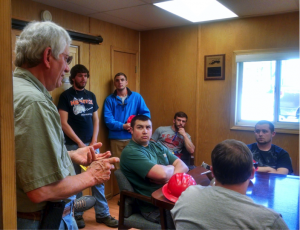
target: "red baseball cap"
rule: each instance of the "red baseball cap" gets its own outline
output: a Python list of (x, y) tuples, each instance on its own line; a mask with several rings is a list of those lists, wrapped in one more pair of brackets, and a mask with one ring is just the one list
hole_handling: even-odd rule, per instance
[(176, 202), (183, 191), (185, 191), (187, 188), (188, 187), (192, 185), (196, 185), (196, 181), (195, 180), (191, 175), (184, 173), (175, 173), (170, 179), (168, 183), (163, 186), (162, 191), (165, 197), (169, 200), (173, 202)]

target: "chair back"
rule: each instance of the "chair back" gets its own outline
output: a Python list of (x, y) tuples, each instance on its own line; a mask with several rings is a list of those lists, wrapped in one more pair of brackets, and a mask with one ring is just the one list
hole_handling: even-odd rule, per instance
[(138, 208), (136, 200), (141, 200), (149, 202), (151, 201), (150, 197), (145, 196), (134, 192), (134, 190), (132, 186), (120, 169), (117, 169), (114, 173), (118, 183), (120, 191), (120, 197), (119, 220), (119, 224), (118, 229), (128, 229), (132, 228), (149, 230), (150, 229), (155, 230), (153, 229), (159, 230), (161, 229), (161, 225), (147, 220), (142, 216)]
[(129, 191), (134, 192), (134, 190), (130, 183), (120, 169), (118, 169), (114, 171), (120, 191), (125, 190)]
[[(132, 186), (120, 169), (118, 169), (114, 171), (114, 174), (116, 178), (119, 188), (120, 192), (124, 190), (132, 192), (134, 192), (134, 190)], [(134, 212), (135, 212), (135, 208), (133, 208), (137, 206), (135, 204), (135, 200), (136, 199), (127, 197), (125, 198), (124, 217), (127, 218)]]

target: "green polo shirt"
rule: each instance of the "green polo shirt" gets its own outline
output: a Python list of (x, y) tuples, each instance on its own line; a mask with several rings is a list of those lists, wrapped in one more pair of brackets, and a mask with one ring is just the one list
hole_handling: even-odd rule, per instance
[[(143, 195), (150, 196), (155, 191), (163, 186), (162, 184), (156, 184), (151, 182), (146, 176), (153, 166), (157, 164), (162, 165), (172, 165), (176, 159), (179, 159), (174, 155), (165, 147), (161, 144), (150, 141), (147, 147), (144, 147), (138, 144), (131, 140), (122, 152), (120, 160), (120, 166), (121, 170), (131, 184), (135, 191), (136, 192)], [(149, 203), (141, 202), (139, 200), (139, 207), (142, 212), (149, 212), (153, 211), (156, 207)]]
[(58, 181), (63, 179), (68, 176), (75, 175), (74, 168), (68, 153), (64, 145), (64, 137), (61, 126), (59, 114), (55, 105), (53, 104), (51, 95), (36, 77), (26, 70), (21, 68), (16, 68), (14, 72), (13, 81), (14, 106), (15, 138), (16, 167), (17, 195), (17, 212), (34, 212), (44, 209), (46, 202), (38, 203), (32, 203), (25, 193), (33, 190)]

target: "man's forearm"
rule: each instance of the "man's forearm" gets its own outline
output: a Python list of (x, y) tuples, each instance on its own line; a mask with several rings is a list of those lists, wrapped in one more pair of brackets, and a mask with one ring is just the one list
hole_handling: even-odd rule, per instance
[(188, 168), (184, 162), (182, 160), (178, 159), (176, 160), (175, 160), (173, 164), (174, 168), (174, 170), (173, 174), (178, 173), (184, 173), (188, 172), (189, 169)]
[(83, 147), (84, 145), (84, 144), (81, 140), (76, 134), (69, 124), (62, 124), (62, 128), (64, 133), (80, 147)]
[(27, 195), (30, 199), (32, 201), (36, 203), (39, 203), (45, 201), (55, 201), (65, 199), (80, 192), (86, 188), (93, 186), (97, 183), (96, 182), (93, 177), (89, 175), (91, 173), (87, 172), (86, 172), (73, 176), (69, 176), (61, 180), (56, 182), (39, 188), (31, 191), (27, 193)]
[(99, 131), (99, 122), (98, 115), (95, 115), (98, 117), (93, 116), (93, 135), (90, 145), (91, 145), (97, 142), (97, 139)]
[(156, 165), (151, 168), (152, 169), (148, 172), (147, 177), (148, 178), (149, 178), (151, 182), (159, 184), (164, 184), (168, 182), (168, 181), (174, 173), (174, 166), (172, 165), (166, 165), (168, 166), (160, 165)]
[(58, 111), (60, 115), (62, 129), (65, 134), (66, 135), (72, 140), (80, 147), (84, 147), (85, 146), (84, 144), (76, 134), (72, 128), (68, 123), (68, 112), (61, 109), (58, 110), (60, 111)]
[(184, 137), (184, 144), (186, 148), (189, 153), (193, 154), (195, 150), (195, 147), (191, 141), (186, 134)]
[(100, 184), (110, 179), (111, 169), (113, 169), (113, 163), (119, 162), (119, 158), (112, 157), (114, 158), (109, 158), (95, 161), (90, 165), (86, 172), (73, 176), (68, 176), (63, 179), (53, 183), (49, 184), (26, 193), (28, 197), (31, 201), (35, 203), (39, 203), (45, 201), (55, 201), (65, 199), (71, 196), (76, 194), (84, 189), (95, 185)]
[(258, 167), (258, 170), (256, 171), (261, 172), (265, 172), (269, 173), (282, 174), (287, 175), (288, 173), (288, 169), (284, 168), (281, 168), (275, 169), (271, 167), (267, 166), (265, 167)]
[(276, 173), (276, 169), (273, 168), (268, 166), (264, 166), (266, 167), (258, 167), (258, 170), (256, 171), (260, 172), (275, 173)]
[(290, 171), (286, 168), (277, 168), (276, 171), (277, 174), (282, 174), (287, 175), (289, 172)]
[(91, 143), (93, 144), (97, 142), (97, 139), (99, 131), (99, 123), (95, 124), (94, 123), (93, 131), (93, 135)]
[(105, 108), (104, 109), (104, 120), (106, 125), (109, 130), (111, 130), (118, 131), (123, 130), (123, 123), (119, 121), (115, 120), (114, 116), (113, 116), (111, 111), (108, 109), (107, 108), (107, 112)]

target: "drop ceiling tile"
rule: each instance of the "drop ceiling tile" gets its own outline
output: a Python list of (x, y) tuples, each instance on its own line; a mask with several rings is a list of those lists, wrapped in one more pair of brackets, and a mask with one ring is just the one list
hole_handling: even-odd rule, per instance
[(182, 25), (190, 24), (190, 22), (180, 17), (170, 13), (157, 7), (153, 5), (142, 5), (144, 6), (139, 6), (125, 9), (112, 11), (106, 13), (114, 17), (117, 17), (121, 19), (125, 19), (131, 22), (137, 22), (142, 25), (149, 28), (160, 28), (177, 26)]
[(98, 12), (103, 12), (112, 10), (126, 8), (141, 5), (146, 4), (142, 1), (138, 0), (65, 0), (67, 1), (74, 4), (81, 6), (84, 6), (94, 10)]
[(297, 4), (295, 0), (275, 0), (277, 1), (271, 0), (238, 0), (240, 1), (234, 0), (219, 0), (219, 2), (225, 6), (230, 9), (240, 17), (251, 16), (267, 15), (276, 14), (295, 11), (299, 11), (299, 4)]
[(54, 7), (72, 12), (82, 15), (86, 15), (91, 14), (96, 12), (96, 11), (87, 7), (80, 6), (63, 0), (33, 0), (33, 1), (37, 2)]
[(96, 13), (98, 14), (94, 14), (93, 17), (94, 18), (104, 21), (121, 26), (132, 29), (139, 31), (142, 31), (151, 29), (139, 24), (125, 20), (125, 19), (118, 18), (105, 13)]
[(141, 0), (141, 1), (152, 4), (155, 3), (156, 3), (167, 1), (171, 1), (169, 0)]

